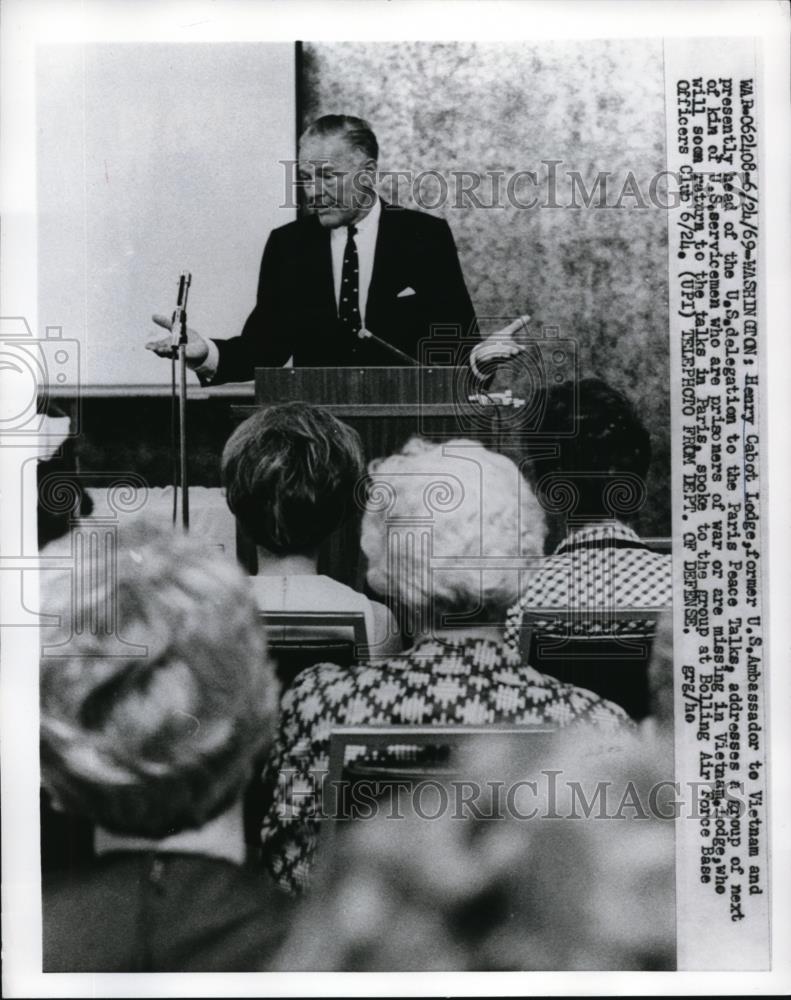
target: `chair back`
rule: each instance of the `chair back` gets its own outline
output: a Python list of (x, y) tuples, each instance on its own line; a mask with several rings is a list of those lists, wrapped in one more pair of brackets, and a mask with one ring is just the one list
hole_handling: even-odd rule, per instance
[[(650, 713), (648, 670), (658, 618), (664, 609), (628, 607), (604, 611), (600, 608), (586, 609), (531, 608), (523, 614), (520, 647), (523, 660), (541, 672), (569, 684), (589, 690), (621, 706), (633, 719), (640, 720)], [(547, 629), (547, 622), (552, 622), (552, 630)]]
[[(335, 821), (355, 816), (355, 803), (370, 807), (372, 799), (379, 799), (387, 791), (414, 787), (421, 781), (441, 784), (464, 776), (460, 768), (459, 753), (477, 739), (485, 738), (518, 742), (521, 748), (528, 739), (537, 752), (557, 731), (556, 726), (491, 724), (487, 725), (437, 725), (335, 726), (331, 729), (328, 770), (322, 797), (322, 809), (324, 817)], [(364, 799), (357, 795), (361, 781), (367, 783)], [(337, 822), (329, 822), (327, 836), (334, 836)]]
[(284, 689), (290, 686), (301, 671), (318, 663), (327, 662), (343, 667), (354, 665), (367, 657), (369, 644), (364, 611), (287, 611), (269, 612), (265, 610), (260, 612), (260, 617), (267, 631), (267, 643), (270, 654), (276, 663), (277, 675)]

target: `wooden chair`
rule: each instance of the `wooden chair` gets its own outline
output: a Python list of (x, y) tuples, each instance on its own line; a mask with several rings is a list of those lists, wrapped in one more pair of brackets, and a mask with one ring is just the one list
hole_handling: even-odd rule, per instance
[[(354, 665), (367, 657), (370, 643), (363, 611), (314, 612), (310, 611), (286, 611), (270, 612), (260, 611), (260, 617), (267, 631), (268, 648), (277, 665), (277, 675), (284, 689), (290, 686), (301, 671), (318, 663), (329, 662), (343, 667)], [(348, 638), (337, 634), (344, 630), (349, 632)]]
[[(658, 617), (664, 609), (628, 607), (604, 611), (600, 608), (588, 609), (531, 608), (523, 615), (520, 645), (523, 660), (541, 672), (573, 685), (592, 691), (624, 708), (632, 718), (640, 720), (650, 713), (648, 671)], [(631, 622), (640, 623), (633, 631), (624, 631), (623, 626)], [(600, 625), (600, 631), (589, 632), (590, 623)], [(552, 622), (552, 630), (546, 630), (546, 621)], [(557, 633), (558, 624), (565, 634)]]
[[(291, 686), (300, 672), (316, 664), (327, 662), (343, 667), (351, 666), (366, 658), (369, 645), (365, 616), (362, 611), (319, 612), (297, 611), (284, 611), (274, 612), (260, 611), (259, 617), (266, 630), (268, 651), (276, 665), (276, 674), (283, 690)], [(264, 798), (260, 775), (266, 760), (262, 760), (254, 770), (254, 775), (248, 784), (244, 799), (245, 838), (249, 849), (257, 856), (260, 849), (260, 829), (268, 804)], [(348, 638), (336, 633), (345, 631), (349, 633)]]

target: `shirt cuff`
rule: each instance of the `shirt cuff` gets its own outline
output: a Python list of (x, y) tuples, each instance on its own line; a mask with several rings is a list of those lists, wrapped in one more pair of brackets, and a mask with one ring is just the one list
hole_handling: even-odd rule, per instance
[(203, 385), (210, 384), (216, 375), (219, 365), (219, 350), (216, 344), (213, 340), (208, 340), (208, 355), (202, 364), (194, 369), (198, 377)]

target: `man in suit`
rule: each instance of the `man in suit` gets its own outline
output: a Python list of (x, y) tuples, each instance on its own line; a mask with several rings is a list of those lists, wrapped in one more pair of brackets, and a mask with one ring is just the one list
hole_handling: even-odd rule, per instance
[[(408, 358), (421, 360), (421, 347), (439, 326), (444, 345), (450, 337), (458, 345), (444, 363), (466, 364), (472, 345), (480, 345), (475, 313), (465, 284), (450, 228), (443, 219), (385, 203), (375, 192), (378, 143), (369, 125), (360, 118), (328, 114), (310, 125), (300, 139), (298, 169), (309, 215), (274, 230), (267, 241), (261, 265), (256, 305), (239, 336), (225, 340), (207, 340), (190, 329), (186, 359), (205, 385), (251, 379), (256, 366), (281, 366), (291, 360), (295, 366), (370, 366), (408, 363)], [(520, 349), (507, 336), (477, 352), (480, 361), (508, 356)], [(170, 356), (170, 336), (145, 345), (161, 356)], [(154, 315), (157, 324), (170, 330), (169, 317)]]

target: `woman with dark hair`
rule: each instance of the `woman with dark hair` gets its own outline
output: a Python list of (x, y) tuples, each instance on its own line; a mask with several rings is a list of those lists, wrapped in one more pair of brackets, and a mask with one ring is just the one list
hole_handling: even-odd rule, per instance
[(536, 470), (547, 483), (562, 482), (572, 489), (575, 503), (565, 513), (574, 520), (595, 523), (621, 513), (636, 514), (645, 498), (645, 482), (651, 460), (650, 436), (633, 404), (623, 393), (598, 378), (586, 378), (576, 382), (568, 381), (552, 388), (548, 391), (541, 433), (556, 439), (559, 444), (558, 456), (536, 465)]
[[(532, 579), (519, 602), (510, 610), (505, 641), (518, 647), (524, 612), (528, 609), (574, 609), (576, 631), (602, 631), (601, 620), (621, 608), (659, 608), (672, 603), (672, 568), (670, 555), (651, 551), (627, 522), (637, 515), (646, 497), (646, 479), (651, 459), (650, 436), (633, 404), (620, 392), (597, 378), (586, 378), (576, 382), (565, 382), (549, 390), (539, 433), (558, 442), (557, 455), (530, 463), (537, 496), (546, 510), (566, 517), (566, 534)], [(645, 632), (644, 620), (616, 624), (616, 631)], [(564, 625), (549, 618), (541, 629), (559, 631)]]
[(373, 655), (390, 655), (401, 650), (400, 630), (386, 606), (317, 571), (320, 544), (355, 512), (355, 491), (366, 473), (359, 434), (321, 407), (295, 402), (262, 409), (239, 426), (227, 442), (222, 457), (222, 473), (228, 506), (245, 532), (258, 546), (258, 573), (252, 584), (261, 611), (362, 611), (365, 617), (370, 650)]

